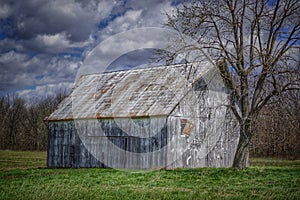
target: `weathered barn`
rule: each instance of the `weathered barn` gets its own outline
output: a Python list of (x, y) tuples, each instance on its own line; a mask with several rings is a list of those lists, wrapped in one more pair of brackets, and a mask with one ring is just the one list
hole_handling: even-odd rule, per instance
[(232, 165), (233, 159), (237, 144), (237, 124), (232, 118), (227, 103), (228, 90), (217, 79), (213, 73), (204, 66), (193, 64), (186, 64), (169, 66), (94, 74), (81, 76), (72, 92), (47, 119), (49, 134), (47, 166), (52, 167), (101, 167), (147, 169), (187, 167), (228, 167)]

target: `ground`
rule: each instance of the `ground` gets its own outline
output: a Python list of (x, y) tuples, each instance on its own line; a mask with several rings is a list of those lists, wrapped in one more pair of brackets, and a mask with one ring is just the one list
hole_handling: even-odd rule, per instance
[(112, 169), (47, 169), (45, 165), (46, 159), (46, 152), (26, 152), (0, 151), (0, 199), (254, 199), (300, 199), (300, 160), (293, 161), (269, 159), (251, 159), (251, 165), (248, 169), (242, 170), (219, 168), (185, 169), (167, 170), (143, 171), (128, 171)]

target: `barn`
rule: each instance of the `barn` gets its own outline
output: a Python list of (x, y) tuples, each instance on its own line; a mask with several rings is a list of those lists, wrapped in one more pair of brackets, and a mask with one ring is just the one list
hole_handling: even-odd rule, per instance
[(48, 150), (47, 163), (48, 167), (100, 167), (142, 169), (213, 167), (231, 167), (238, 142), (237, 123), (232, 116), (228, 104), (228, 97), (229, 91), (216, 76), (216, 72), (208, 67), (209, 63), (191, 63), (121, 71), (84, 75), (79, 78), (70, 95), (63, 100), (55, 111), (46, 119), (48, 126)]

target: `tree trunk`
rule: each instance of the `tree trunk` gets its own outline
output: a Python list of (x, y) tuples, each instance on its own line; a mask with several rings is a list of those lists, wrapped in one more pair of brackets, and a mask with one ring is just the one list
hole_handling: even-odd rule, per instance
[(245, 120), (247, 121), (241, 124), (240, 125), (240, 135), (238, 144), (236, 152), (233, 163), (233, 166), (234, 168), (243, 169), (249, 166), (249, 148), (252, 135), (252, 122), (249, 120)]

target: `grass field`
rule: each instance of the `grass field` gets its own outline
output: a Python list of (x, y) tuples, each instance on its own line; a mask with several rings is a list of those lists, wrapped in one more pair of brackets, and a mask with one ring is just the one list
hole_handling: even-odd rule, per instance
[(300, 199), (300, 161), (292, 161), (269, 159), (251, 159), (252, 166), (245, 170), (240, 170), (219, 168), (183, 169), (133, 172), (111, 169), (49, 169), (45, 168), (46, 152), (26, 152), (0, 151), (0, 199)]

